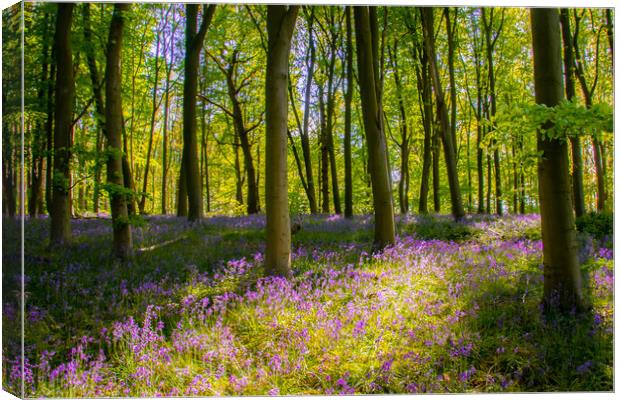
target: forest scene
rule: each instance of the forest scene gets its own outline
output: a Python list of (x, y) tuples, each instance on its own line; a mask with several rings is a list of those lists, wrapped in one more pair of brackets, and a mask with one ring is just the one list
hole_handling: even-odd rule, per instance
[(612, 392), (614, 388), (614, 9), (597, 8), (423, 7), (410, 6), (21, 2), (2, 11), (2, 389), (19, 397), (113, 397), (400, 394), (500, 392)]

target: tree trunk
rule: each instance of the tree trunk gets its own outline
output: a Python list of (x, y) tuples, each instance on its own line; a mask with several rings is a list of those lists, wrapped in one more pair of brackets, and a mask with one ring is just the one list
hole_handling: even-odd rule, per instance
[(612, 9), (610, 8), (605, 9), (607, 34), (610, 52), (611, 58), (611, 65), (613, 69), (614, 63), (614, 41), (613, 26), (613, 22)]
[[(107, 137), (105, 130), (105, 122), (104, 118), (105, 114), (104, 103), (102, 92), (102, 87), (103, 83), (97, 68), (94, 44), (92, 40), (92, 33), (90, 21), (90, 3), (84, 3), (83, 8), (84, 40), (86, 44), (86, 53), (87, 61), (95, 103), (95, 113), (98, 129), (96, 143), (96, 150), (98, 155), (102, 152), (103, 141), (102, 139)], [(99, 202), (101, 166), (98, 158), (95, 163), (95, 169), (93, 201), (93, 210), (96, 214), (99, 210)]]
[[(43, 162), (45, 150), (45, 130), (44, 126), (41, 122), (37, 122), (33, 139), (31, 155), (32, 160), (31, 171), (31, 186), (30, 195), (28, 203), (28, 212), (31, 217), (36, 217), (43, 211), (40, 206), (43, 193)], [(48, 59), (49, 45), (48, 40), (49, 22), (48, 24), (49, 14), (45, 12), (44, 19), (44, 28), (42, 48), (41, 79), (38, 90), (37, 97), (37, 101), (41, 112), (44, 112), (46, 105), (45, 100), (49, 66)]]
[[(47, 116), (45, 125), (46, 135), (46, 147), (47, 151), (46, 162), (45, 191), (45, 203), (49, 216), (52, 212), (53, 180), (53, 142), (55, 110), (54, 92), (55, 88), (56, 70), (56, 62), (52, 62), (50, 68), (50, 73), (49, 80), (47, 83)], [(55, 60), (56, 56), (56, 45), (54, 44), (51, 51), (51, 60)]]
[(186, 50), (184, 70), (183, 123), (183, 149), (186, 184), (188, 199), (188, 221), (192, 222), (199, 221), (202, 217), (202, 193), (197, 151), (196, 122), (196, 109), (197, 81), (200, 53), (207, 30), (211, 22), (216, 6), (212, 4), (203, 8), (203, 19), (199, 31), (196, 32), (198, 6), (194, 4), (186, 4), (186, 37), (185, 46)]
[(320, 178), (319, 178), (321, 189), (322, 211), (325, 214), (329, 213), (329, 175), (328, 171), (329, 167), (329, 150), (327, 134), (325, 110), (324, 93), (323, 87), (319, 86), (319, 94), (320, 132)]
[(396, 88), (396, 93), (398, 105), (399, 125), (401, 136), (399, 146), (400, 150), (400, 178), (398, 186), (399, 201), (400, 213), (403, 215), (407, 214), (409, 210), (408, 198), (409, 194), (408, 184), (409, 162), (409, 139), (407, 127), (407, 122), (403, 94), (402, 84), (399, 73), (398, 60), (398, 42), (396, 39), (394, 42), (393, 52), (388, 45), (388, 49), (394, 70), (394, 80)]
[[(569, 14), (567, 9), (561, 9), (560, 14), (560, 20), (562, 29), (564, 74), (566, 98), (571, 101), (575, 98), (574, 71), (574, 59)], [(583, 183), (583, 165), (581, 139), (572, 135), (570, 138), (572, 158), (572, 177), (573, 201), (576, 218), (585, 214), (585, 205)]]
[[(544, 280), (544, 292), (543, 303), (546, 310), (557, 309), (566, 312), (576, 309), (584, 309), (581, 276), (577, 255), (577, 245), (572, 204), (572, 195), (568, 170), (569, 162), (566, 142), (559, 139), (549, 139), (543, 131), (539, 131), (537, 136), (538, 150), (543, 153), (538, 162), (538, 172), (543, 248)], [(554, 9), (532, 8), (531, 16), (534, 62), (534, 75), (536, 102), (551, 107), (555, 106), (563, 100), (561, 43), (558, 10)], [(545, 129), (552, 128), (551, 123), (546, 123)]]
[(185, 158), (181, 154), (181, 165), (178, 183), (177, 196), (177, 217), (187, 217), (188, 213), (188, 206), (186, 177)]
[(371, 13), (368, 6), (355, 6), (354, 10), (360, 95), (361, 99), (368, 154), (368, 162), (372, 188), (375, 225), (374, 238), (374, 248), (378, 250), (395, 243), (395, 235), (394, 214), (387, 156), (387, 144), (383, 130), (381, 106), (381, 93), (380, 84), (376, 81), (379, 76), (379, 62), (375, 58), (377, 52), (372, 49), (377, 47), (378, 37), (377, 31), (373, 32), (372, 26), (376, 26), (376, 13), (372, 12), (372, 22), (370, 15)]
[(131, 229), (126, 201), (122, 156), (122, 136), (123, 126), (121, 96), (121, 55), (124, 19), (123, 15), (129, 8), (129, 4), (115, 4), (114, 11), (110, 25), (108, 44), (106, 55), (106, 101), (105, 112), (106, 130), (108, 138), (108, 146), (111, 151), (107, 160), (107, 172), (113, 224), (113, 255), (122, 259), (130, 258), (132, 251), (132, 240)]
[(435, 51), (434, 34), (433, 7), (421, 8), (425, 44), (429, 58), (436, 98), (437, 108), (437, 112), (446, 162), (450, 192), (452, 210), (452, 214), (455, 220), (460, 220), (464, 215), (461, 199), (460, 188), (458, 178), (458, 172), (456, 166), (456, 154), (451, 134), (449, 130), (449, 123), (447, 109), (444, 100), (444, 94), (441, 86)]
[(156, 40), (155, 61), (155, 67), (153, 88), (152, 101), (152, 109), (149, 134), (149, 140), (147, 150), (143, 181), (142, 192), (138, 206), (140, 214), (145, 214), (146, 195), (147, 191), (148, 175), (150, 167), (151, 155), (153, 145), (155, 126), (156, 115), (161, 101), (158, 101), (159, 96), (158, 89), (159, 81), (160, 59), (159, 54), (161, 38), (161, 32), (158, 31)]
[(301, 143), (306, 175), (307, 189), (307, 194), (309, 202), (310, 212), (315, 215), (318, 212), (316, 196), (316, 192), (313, 174), (309, 135), (310, 98), (316, 55), (316, 50), (314, 44), (314, 39), (312, 26), (314, 18), (314, 9), (312, 9), (308, 23), (309, 49), (309, 56), (307, 71), (307, 78), (305, 88), (304, 99), (303, 129), (300, 133)]
[(123, 147), (122, 158), (122, 166), (123, 180), (126, 191), (126, 202), (128, 213), (131, 217), (136, 214), (135, 195), (136, 192), (131, 168), (130, 163), (128, 156), (127, 133), (125, 126), (124, 120), (121, 112), (122, 132)]
[[(481, 8), (483, 25), (485, 32), (486, 50), (488, 71), (489, 93), (491, 102), (490, 115), (490, 121), (494, 121), (497, 109), (497, 103), (495, 85), (495, 77), (493, 53), (496, 41), (501, 31), (503, 23), (503, 14), (502, 17), (502, 22), (499, 27), (495, 36), (492, 38), (493, 18), (493, 9), (490, 10), (490, 18), (487, 24), (485, 8)], [(501, 171), (499, 151), (496, 139), (494, 137), (491, 142), (493, 149), (493, 156), (495, 179), (496, 211), (498, 215), (503, 215)]]
[(56, 95), (55, 104), (54, 155), (53, 165), (52, 200), (50, 238), (50, 245), (54, 247), (67, 244), (71, 238), (69, 198), (70, 162), (71, 154), (71, 142), (74, 90), (74, 81), (71, 42), (71, 29), (74, 3), (59, 3), (56, 24), (56, 33), (55, 40), (57, 73), (55, 91)]
[(329, 158), (329, 164), (332, 187), (332, 194), (335, 214), (342, 214), (339, 191), (337, 170), (333, 135), (333, 131), (335, 107), (335, 98), (336, 86), (334, 83), (335, 68), (337, 53), (337, 46), (338, 34), (335, 32), (334, 7), (330, 7), (331, 18), (329, 56), (327, 76), (326, 120), (325, 129), (325, 142), (326, 148)]
[(266, 205), (266, 235), (265, 268), (266, 274), (288, 277), (293, 276), (290, 265), (291, 239), (288, 200), (287, 149), (287, 131), (288, 113), (287, 90), (289, 56), (292, 36), (298, 12), (300, 6), (289, 6), (267, 5), (267, 24), (268, 42), (265, 99), (266, 129), (265, 195)]
[[(167, 135), (168, 129), (170, 90), (170, 80), (174, 57), (174, 37), (177, 25), (173, 22), (171, 33), (171, 38), (166, 45), (169, 47), (170, 53), (168, 57), (164, 57), (164, 62), (166, 66), (166, 76), (164, 102), (164, 118), (162, 130), (162, 180), (161, 211), (163, 215), (167, 215), (167, 180), (168, 166), (167, 162), (168, 154), (168, 139)], [(175, 21), (175, 7), (172, 7), (172, 21)], [(167, 61), (169, 59), (169, 64)]]
[[(585, 102), (585, 104), (588, 109), (592, 107), (594, 93), (598, 79), (598, 69), (596, 70), (592, 87), (588, 87), (586, 76), (584, 69), (584, 64), (582, 60), (585, 56), (579, 51), (579, 38), (578, 40), (580, 22), (580, 18), (575, 16), (576, 19), (574, 36), (572, 40), (575, 60), (574, 66), (576, 67), (574, 70), (580, 84)], [(605, 208), (606, 195), (605, 180), (605, 174), (602, 156), (601, 144), (597, 138), (593, 135), (592, 143), (597, 184), (597, 211), (603, 211)], [(594, 57), (598, 57), (598, 50)]]
[(344, 96), (345, 106), (344, 146), (345, 189), (344, 210), (345, 218), (351, 218), (353, 215), (353, 195), (352, 172), (351, 137), (351, 105), (353, 94), (353, 49), (352, 38), (351, 15), (351, 6), (347, 6), (345, 11), (346, 25), (346, 87), (346, 91)]
[(428, 58), (423, 43), (416, 39), (413, 50), (416, 60), (415, 67), (421, 118), (424, 131), (422, 176), (420, 186), (420, 195), (418, 208), (419, 214), (424, 214), (428, 213), (428, 203), (429, 181), (430, 174), (433, 161), (433, 139), (434, 135), (433, 130), (432, 90), (429, 71)]

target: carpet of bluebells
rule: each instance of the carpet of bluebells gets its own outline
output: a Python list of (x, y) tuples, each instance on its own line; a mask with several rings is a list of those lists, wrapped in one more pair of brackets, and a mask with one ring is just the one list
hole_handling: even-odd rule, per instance
[(15, 221), (3, 220), (3, 388), (18, 394), (23, 378), (27, 397), (248, 395), (540, 391), (613, 391), (613, 254), (611, 238), (579, 235), (580, 259), (592, 310), (585, 314), (543, 317), (540, 307), (543, 275), (541, 262), (540, 219), (535, 215), (498, 217), (474, 216), (459, 224), (439, 215), (398, 219), (398, 243), (380, 253), (372, 254), (372, 218), (364, 215), (348, 220), (335, 216), (303, 217), (301, 230), (293, 236), (293, 279), (263, 278), (264, 216), (207, 218), (200, 226), (191, 226), (176, 217), (147, 217), (144, 225), (134, 230), (135, 247), (140, 249), (130, 263), (110, 260), (111, 221), (102, 218), (73, 220), (74, 243), (66, 251), (50, 253), (46, 247), (49, 220), (43, 219), (25, 221), (25, 368), (22, 376), (20, 345), (20, 229)]

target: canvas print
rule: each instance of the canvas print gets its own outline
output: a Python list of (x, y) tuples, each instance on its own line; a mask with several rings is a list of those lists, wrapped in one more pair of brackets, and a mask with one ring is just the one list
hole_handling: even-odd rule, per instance
[(55, 2), (27, 1), (2, 10), (2, 390), (22, 398), (243, 396), (543, 392), (614, 392), (614, 252), (613, 248), (614, 160), (614, 8), (547, 8), (274, 4)]

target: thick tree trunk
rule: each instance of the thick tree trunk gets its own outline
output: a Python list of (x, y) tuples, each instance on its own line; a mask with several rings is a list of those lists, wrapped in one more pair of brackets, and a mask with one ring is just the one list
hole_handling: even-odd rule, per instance
[(74, 90), (73, 65), (71, 43), (71, 29), (74, 3), (59, 3), (56, 24), (56, 33), (55, 40), (57, 73), (55, 91), (55, 112), (54, 147), (52, 185), (52, 200), (50, 238), (50, 245), (55, 247), (67, 244), (71, 238), (69, 198), (70, 163), (71, 153), (71, 143)]
[(106, 104), (105, 111), (106, 130), (108, 138), (108, 147), (110, 151), (107, 161), (107, 172), (113, 224), (113, 244), (112, 251), (114, 256), (123, 259), (130, 257), (132, 253), (132, 237), (125, 192), (122, 155), (122, 138), (123, 126), (121, 96), (121, 55), (124, 19), (123, 15), (129, 8), (129, 4), (115, 4), (114, 11), (110, 25), (108, 44), (106, 55)]
[(202, 194), (200, 173), (198, 162), (196, 128), (196, 109), (197, 81), (200, 53), (207, 30), (210, 24), (216, 7), (214, 4), (204, 7), (204, 14), (200, 29), (196, 32), (198, 6), (194, 4), (186, 4), (186, 38), (185, 45), (186, 51), (184, 69), (183, 125), (183, 152), (185, 163), (185, 174), (188, 199), (188, 220), (192, 222), (199, 221), (202, 217)]
[[(543, 131), (539, 131), (537, 136), (538, 150), (543, 153), (538, 162), (538, 170), (543, 249), (544, 277), (544, 292), (543, 303), (546, 310), (557, 309), (568, 312), (574, 309), (583, 309), (581, 273), (578, 264), (576, 234), (572, 204), (572, 194), (568, 170), (569, 162), (566, 141), (548, 138)], [(557, 9), (532, 8), (531, 15), (534, 61), (534, 74), (536, 102), (551, 107), (560, 103), (563, 98), (561, 46), (559, 15)], [(551, 124), (547, 122), (545, 129), (551, 128)]]
[(265, 274), (288, 277), (292, 277), (292, 273), (290, 265), (291, 243), (291, 232), (288, 202), (287, 150), (287, 135), (288, 109), (287, 97), (288, 65), (292, 37), (298, 12), (300, 6), (289, 6), (267, 5), (267, 24), (268, 42), (265, 98), (266, 130), (266, 168), (265, 173), (266, 231)]
[(372, 26), (376, 26), (376, 13), (372, 12), (372, 21), (370, 15), (371, 13), (368, 6), (355, 6), (354, 10), (357, 52), (357, 59), (361, 100), (368, 153), (368, 162), (372, 188), (375, 223), (374, 242), (374, 248), (378, 250), (395, 243), (395, 235), (394, 214), (387, 156), (387, 144), (383, 130), (381, 106), (381, 93), (380, 84), (376, 81), (379, 76), (379, 62), (375, 58), (377, 52), (372, 49), (377, 47), (378, 37), (377, 31), (373, 32)]
[(346, 76), (345, 109), (344, 144), (345, 191), (344, 208), (345, 218), (351, 218), (353, 215), (353, 195), (352, 172), (351, 137), (351, 105), (353, 94), (353, 49), (352, 38), (351, 15), (351, 6), (347, 6), (345, 11), (346, 15)]
[(447, 109), (444, 100), (444, 94), (441, 86), (435, 51), (434, 34), (433, 7), (421, 8), (425, 44), (429, 58), (436, 98), (438, 119), (444, 151), (444, 155), (446, 162), (450, 191), (452, 214), (455, 220), (460, 220), (464, 215), (461, 199), (460, 188), (458, 178), (458, 172), (456, 166), (456, 153), (449, 127), (449, 123)]

